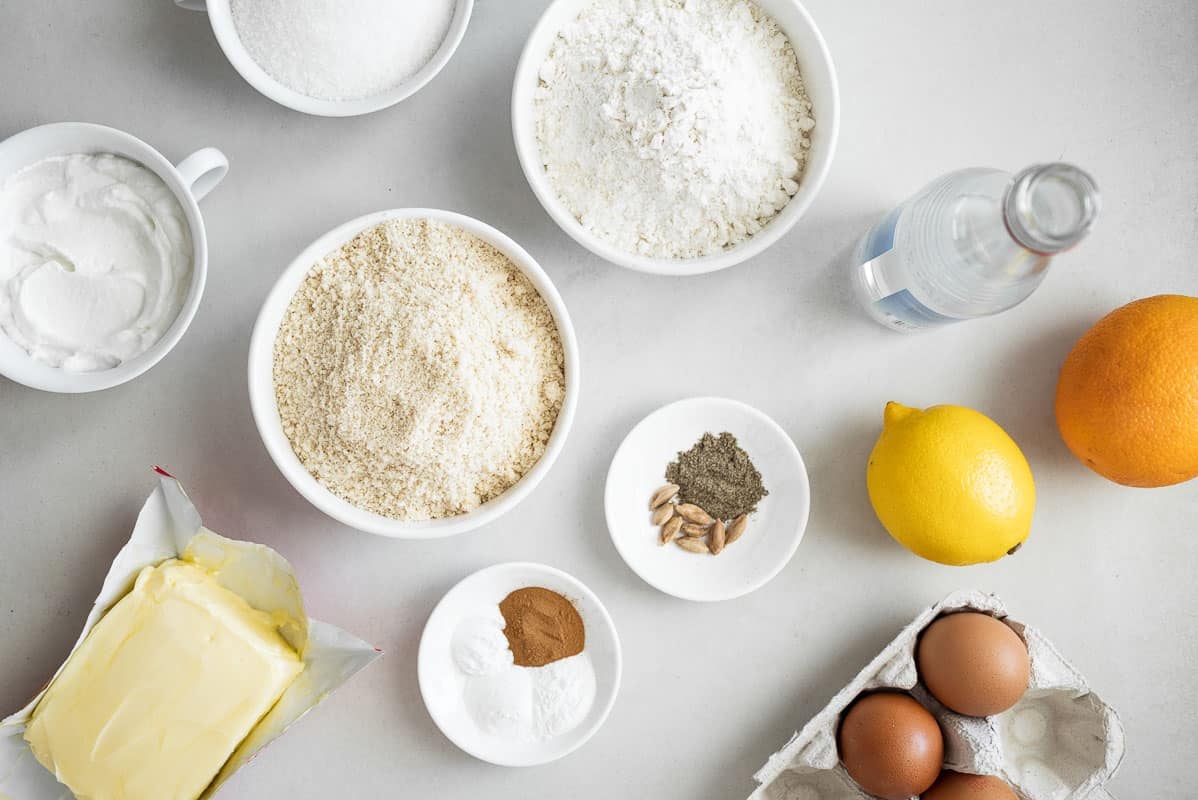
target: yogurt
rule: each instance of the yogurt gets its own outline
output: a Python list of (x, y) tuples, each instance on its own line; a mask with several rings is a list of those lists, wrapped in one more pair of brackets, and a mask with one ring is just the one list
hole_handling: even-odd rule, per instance
[(193, 247), (186, 215), (171, 189), (153, 172), (131, 160), (111, 154), (75, 154), (44, 159), (10, 176), (0, 186), (0, 330), (38, 362), (67, 370), (82, 372), (110, 369), (147, 351), (164, 335), (178, 315), (191, 282)]

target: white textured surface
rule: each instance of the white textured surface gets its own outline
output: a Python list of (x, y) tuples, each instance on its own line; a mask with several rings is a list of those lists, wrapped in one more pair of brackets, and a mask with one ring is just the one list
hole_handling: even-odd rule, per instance
[[(1056, 371), (1074, 339), (1102, 313), (1133, 298), (1169, 290), (1198, 294), (1198, 171), (1193, 144), (1198, 119), (1198, 4), (1115, 0), (945, 4), (936, 0), (809, 0), (840, 69), (845, 113), (839, 152), (828, 183), (808, 216), (768, 254), (723, 273), (683, 280), (647, 277), (604, 265), (572, 243), (543, 213), (521, 176), (507, 128), (510, 76), (543, 0), (480, 0), (461, 50), (434, 83), (395, 109), (356, 119), (317, 119), (290, 112), (255, 94), (223, 59), (204, 20), (168, 2), (0, 1), (0, 134), (50, 120), (81, 119), (123, 126), (177, 159), (203, 144), (218, 144), (232, 159), (231, 175), (203, 202), (212, 251), (208, 291), (190, 332), (159, 366), (128, 385), (87, 397), (52, 396), (0, 382), (0, 711), (13, 711), (38, 689), (70, 647), (107, 568), (153, 482), (147, 465), (161, 461), (183, 479), (212, 529), (274, 545), (295, 565), (311, 612), (380, 645), (389, 653), (230, 782), (222, 798), (413, 797), (739, 798), (753, 789), (751, 775), (793, 730), (815, 714), (921, 608), (963, 585), (1000, 593), (1014, 615), (1043, 631), (1122, 715), (1130, 751), (1110, 790), (1118, 797), (1181, 800), (1193, 795), (1192, 743), (1198, 735), (1198, 580), (1198, 483), (1149, 492), (1110, 486), (1077, 465), (1056, 434), (1051, 407)], [(583, 394), (574, 431), (555, 469), (518, 509), (484, 530), (443, 542), (397, 543), (348, 531), (310, 508), (276, 472), (253, 432), (244, 379), (249, 332), (259, 304), (278, 273), (313, 237), (363, 212), (411, 204), (452, 208), (489, 221), (527, 247), (553, 276), (572, 312), (583, 352)], [(808, 534), (790, 566), (758, 593), (711, 607), (674, 600), (646, 586), (625, 567), (606, 535), (602, 506), (604, 472), (618, 442), (635, 421), (668, 400), (716, 389), (762, 408), (791, 432), (810, 468), (814, 504)], [(415, 675), (416, 643), (427, 614), (450, 585), (480, 566), (524, 557), (544, 561), (576, 574), (599, 594), (618, 623), (626, 653), (624, 686), (612, 716), (586, 748), (550, 766), (512, 772), (470, 759), (440, 735), (422, 707)], [(1092, 170), (1107, 202), (1092, 239), (1062, 259), (1030, 302), (1005, 315), (918, 338), (895, 337), (851, 309), (841, 255), (882, 211), (940, 172), (971, 164), (1017, 167), (1059, 156)], [(984, 410), (1005, 426), (1027, 452), (1041, 491), (1032, 539), (1014, 559), (962, 571), (920, 561), (890, 542), (871, 516), (863, 469), (889, 398), (919, 405), (956, 401)], [(675, 313), (682, 305), (729, 315), (721, 327), (706, 313)]]

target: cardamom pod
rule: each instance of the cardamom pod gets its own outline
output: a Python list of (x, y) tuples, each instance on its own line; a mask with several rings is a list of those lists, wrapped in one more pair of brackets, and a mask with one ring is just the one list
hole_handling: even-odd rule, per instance
[(712, 524), (714, 520), (709, 514), (697, 505), (684, 503), (685, 504), (679, 504), (676, 508), (677, 513), (683, 517), (687, 522), (699, 524), (707, 526)]
[(674, 496), (679, 490), (679, 486), (675, 484), (666, 484), (655, 491), (650, 499), (649, 509), (654, 510), (664, 504)]
[(663, 546), (676, 537), (679, 533), (680, 529), (683, 524), (681, 517), (674, 516), (665, 523), (661, 528), (659, 539), (659, 544)]
[(747, 526), (747, 516), (743, 514), (732, 521), (727, 530), (725, 544), (731, 544), (739, 539), (745, 533)]
[(676, 544), (681, 548), (689, 552), (696, 553), (710, 553), (709, 545), (701, 539), (693, 538), (681, 538), (676, 540)]
[(712, 554), (717, 555), (724, 549), (726, 542), (726, 530), (725, 523), (721, 520), (717, 520), (712, 527), (709, 545)]
[[(681, 527), (681, 531), (686, 537), (695, 538), (701, 538), (707, 535), (710, 526), (693, 523), (684, 523)], [(682, 519), (680, 516), (676, 519)]]
[(674, 506), (666, 502), (666, 504), (660, 505), (657, 509), (653, 511), (651, 519), (653, 524), (659, 526), (663, 525), (673, 517), (675, 516)]

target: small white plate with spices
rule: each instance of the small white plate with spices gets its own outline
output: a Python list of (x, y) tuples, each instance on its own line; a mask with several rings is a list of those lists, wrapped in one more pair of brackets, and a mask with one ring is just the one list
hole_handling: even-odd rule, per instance
[[(419, 642), (418, 677), (422, 697), (434, 722), (449, 740), (473, 757), (501, 766), (534, 766), (560, 759), (585, 744), (603, 725), (613, 706), (620, 687), (622, 671), (622, 651), (613, 620), (597, 596), (578, 579), (558, 569), (538, 563), (512, 562), (491, 566), (471, 574), (449, 590), (431, 613)], [(532, 587), (543, 588), (567, 598), (576, 608), (586, 630), (583, 652), (574, 658), (587, 658), (593, 677), (593, 700), (575, 723), (556, 735), (533, 738), (514, 734), (518, 717), (528, 717), (528, 708), (518, 714), (506, 682), (494, 680), (499, 676), (494, 668), (472, 670), (470, 675), (461, 669), (461, 649), (471, 649), (469, 640), (480, 636), (479, 625), (493, 628), (489, 633), (503, 642), (504, 621), (498, 606), (511, 592)], [(559, 675), (551, 679), (557, 686), (532, 689), (538, 709), (548, 708), (551, 689), (570, 695), (583, 689), (562, 684), (570, 682)], [(485, 731), (467, 705), (467, 696), (481, 697), (488, 700), (487, 722), (497, 730)], [(527, 668), (511, 666), (510, 654), (506, 666), (497, 672), (520, 672)]]
[[(742, 402), (714, 396), (681, 400), (658, 409), (637, 424), (620, 445), (609, 468), (605, 490), (605, 512), (610, 535), (617, 550), (635, 574), (660, 591), (686, 600), (711, 602), (735, 598), (758, 589), (777, 575), (792, 558), (805, 532), (810, 506), (810, 491), (806, 467), (793, 441), (777, 423), (760, 411)], [(744, 534), (717, 554), (688, 552), (673, 541), (661, 546), (658, 526), (651, 521), (650, 498), (666, 482), (666, 467), (707, 434), (731, 433), (759, 471), (767, 494), (758, 504), (757, 510), (749, 515)]]

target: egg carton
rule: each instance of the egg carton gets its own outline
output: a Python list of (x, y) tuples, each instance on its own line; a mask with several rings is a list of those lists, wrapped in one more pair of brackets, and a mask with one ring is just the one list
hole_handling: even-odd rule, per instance
[[(1115, 800), (1103, 787), (1121, 763), (1125, 748), (1124, 731), (1116, 712), (1092, 692), (1082, 676), (1038, 630), (1008, 617), (1006, 608), (996, 596), (976, 591), (959, 591), (923, 612), (754, 775), (759, 786), (749, 800), (868, 800), (872, 797), (857, 786), (840, 763), (836, 736), (842, 712), (863, 692), (882, 689), (906, 690), (936, 716), (944, 736), (946, 768), (960, 772), (1001, 776), (1023, 800)], [(969, 609), (988, 613), (1006, 622), (1027, 643), (1031, 669), (1028, 690), (1014, 708), (987, 718), (963, 717), (944, 708), (919, 684), (914, 654), (919, 633), (942, 613)]]

